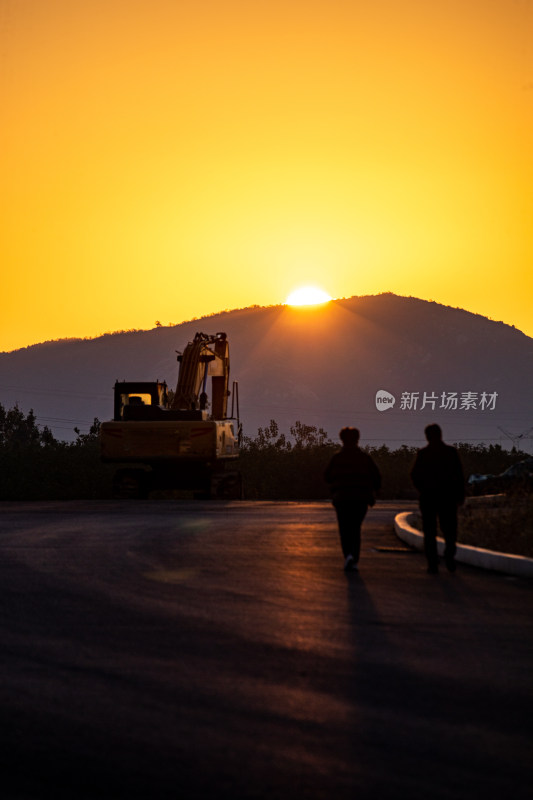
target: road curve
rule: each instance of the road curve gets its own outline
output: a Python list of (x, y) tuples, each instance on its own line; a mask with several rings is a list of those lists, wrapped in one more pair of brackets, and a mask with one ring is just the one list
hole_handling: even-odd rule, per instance
[(2, 717), (0, 758), (3, 798), (89, 800), (227, 798), (411, 798), (526, 798), (531, 786), (533, 582), (460, 566), (456, 574), (427, 575), (423, 556), (403, 546), (392, 533), (395, 514), (412, 507), (405, 503), (378, 503), (365, 522), (360, 574), (344, 575), (333, 510), (327, 503), (201, 503), (153, 500), (144, 502), (4, 503), (0, 506), (1, 689)]

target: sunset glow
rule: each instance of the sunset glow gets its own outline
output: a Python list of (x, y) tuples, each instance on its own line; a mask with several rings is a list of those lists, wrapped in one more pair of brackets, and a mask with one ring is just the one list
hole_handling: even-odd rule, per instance
[(201, 3), (150, 0), (79, 3), (66, 0), (12, 2), (0, 18), (3, 46), (0, 85), (0, 185), (0, 263), (2, 267), (2, 313), (0, 317), (0, 351), (54, 338), (94, 336), (109, 331), (175, 323), (227, 309), (280, 304), (298, 285), (326, 286), (334, 298), (389, 292), (436, 301), (505, 321), (533, 336), (533, 227), (530, 220), (533, 177), (533, 8), (530, 3), (504, 0), (437, 3), (391, 0), (375, 3), (297, 3), (232, 0)]
[(296, 306), (307, 306), (321, 304), (328, 302), (332, 299), (326, 292), (316, 287), (306, 286), (295, 290), (287, 297), (286, 304)]

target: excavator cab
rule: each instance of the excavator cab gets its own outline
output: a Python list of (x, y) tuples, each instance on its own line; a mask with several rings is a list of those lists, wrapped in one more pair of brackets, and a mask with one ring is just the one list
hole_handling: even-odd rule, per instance
[(166, 382), (120, 382), (116, 381), (114, 389), (114, 421), (123, 421), (156, 418), (157, 409), (166, 408), (168, 403), (168, 394)]

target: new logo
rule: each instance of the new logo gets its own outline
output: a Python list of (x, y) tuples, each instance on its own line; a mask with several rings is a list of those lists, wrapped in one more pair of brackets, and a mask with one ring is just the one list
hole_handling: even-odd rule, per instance
[(385, 411), (393, 408), (396, 401), (395, 397), (387, 391), (381, 389), (377, 391), (375, 399), (376, 407), (379, 411)]

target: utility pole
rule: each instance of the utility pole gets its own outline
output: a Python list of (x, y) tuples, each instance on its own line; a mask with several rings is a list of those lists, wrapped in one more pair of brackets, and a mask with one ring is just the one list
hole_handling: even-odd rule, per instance
[(518, 450), (519, 445), (522, 440), (533, 434), (533, 426), (522, 433), (518, 434), (513, 434), (498, 425), (498, 429), (508, 438), (512, 441), (513, 446), (513, 450)]

